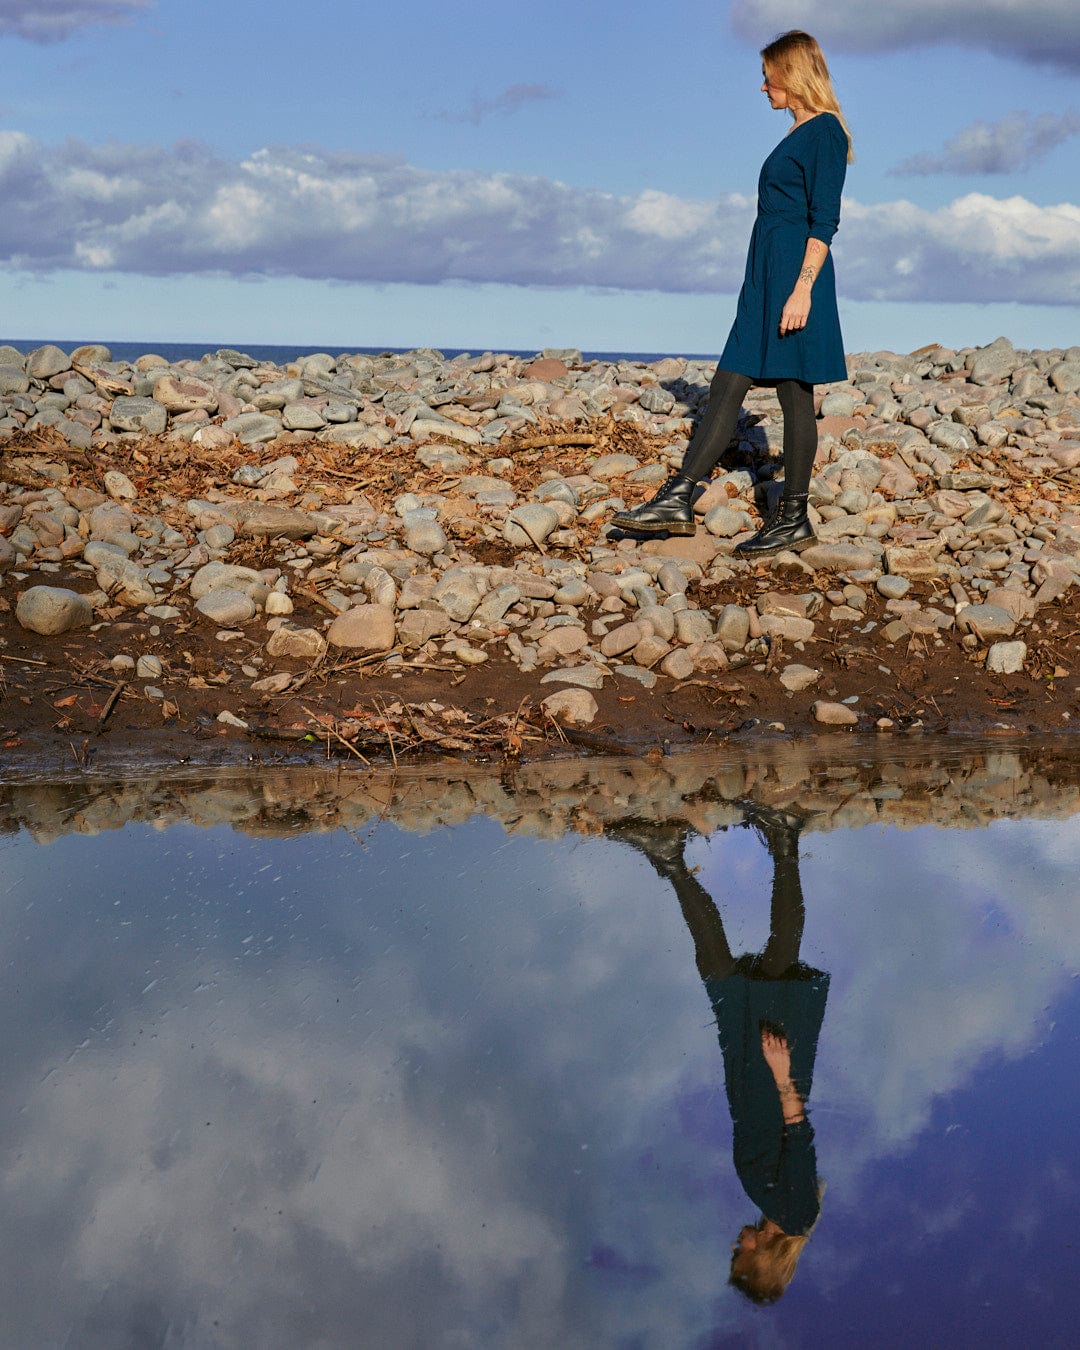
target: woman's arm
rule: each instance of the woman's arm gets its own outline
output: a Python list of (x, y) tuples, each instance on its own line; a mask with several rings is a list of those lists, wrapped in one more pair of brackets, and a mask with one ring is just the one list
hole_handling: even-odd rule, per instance
[(819, 239), (812, 237), (807, 240), (803, 261), (795, 287), (785, 304), (782, 313), (779, 328), (781, 336), (805, 328), (810, 311), (812, 287), (828, 255), (828, 245)]

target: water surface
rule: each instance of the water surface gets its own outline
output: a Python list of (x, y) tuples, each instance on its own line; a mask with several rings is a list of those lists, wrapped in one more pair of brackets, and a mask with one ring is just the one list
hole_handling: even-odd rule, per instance
[[(27, 782), (0, 788), (0, 1044), (5, 1086), (0, 1113), (0, 1342), (12, 1346), (468, 1346), (653, 1347), (1073, 1343), (1076, 1318), (1080, 1008), (1080, 788), (1071, 762), (993, 751), (943, 763), (766, 761), (558, 766), (501, 776), (497, 768), (382, 778), (312, 772)], [(783, 1298), (760, 1308), (727, 1283), (733, 1242), (760, 1215), (739, 1184), (718, 1030), (678, 891), (639, 847), (657, 821), (687, 836), (686, 859), (717, 906), (733, 953), (761, 951), (768, 936), (774, 870), (763, 834), (743, 822), (763, 807), (801, 821), (802, 962), (830, 976), (809, 1104), (823, 1194), (820, 1216)]]

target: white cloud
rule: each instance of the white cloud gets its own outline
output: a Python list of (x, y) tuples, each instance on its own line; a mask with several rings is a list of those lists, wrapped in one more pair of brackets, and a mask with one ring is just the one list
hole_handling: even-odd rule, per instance
[(1037, 164), (1057, 145), (1080, 132), (1080, 116), (1074, 113), (1060, 115), (1047, 113), (1035, 118), (1024, 112), (1014, 112), (994, 123), (978, 122), (961, 130), (937, 153), (920, 153), (906, 159), (895, 168), (894, 173), (922, 175), (945, 174), (994, 174), (1020, 172)]
[[(222, 274), (370, 283), (496, 283), (526, 286), (572, 286), (685, 293), (732, 293), (740, 286), (754, 208), (743, 195), (696, 201), (649, 189), (622, 196), (534, 176), (427, 170), (384, 157), (289, 147), (265, 147), (240, 162), (221, 159), (199, 144), (184, 143), (168, 148), (68, 143), (50, 148), (16, 132), (0, 139), (0, 195), (8, 205), (0, 229), (0, 265), (41, 273), (105, 268), (138, 275)], [(841, 295), (850, 300), (1068, 304), (1080, 301), (1080, 206), (1068, 202), (1044, 207), (1023, 198), (968, 194), (934, 211), (903, 200), (869, 206), (848, 198), (836, 246)]]
[(958, 0), (944, 6), (936, 0), (907, 0), (903, 3), (867, 5), (861, 0), (826, 0), (809, 11), (803, 0), (734, 0), (731, 17), (737, 30), (761, 47), (780, 31), (808, 26), (825, 47), (854, 52), (881, 51), (945, 44), (982, 48), (1004, 56), (1069, 69), (1080, 67), (1080, 12), (1074, 0)]
[(77, 31), (94, 25), (125, 23), (139, 11), (147, 9), (152, 0), (48, 0), (47, 4), (39, 0), (0, 0), (0, 36), (14, 36), (40, 43), (46, 43), (64, 40)]

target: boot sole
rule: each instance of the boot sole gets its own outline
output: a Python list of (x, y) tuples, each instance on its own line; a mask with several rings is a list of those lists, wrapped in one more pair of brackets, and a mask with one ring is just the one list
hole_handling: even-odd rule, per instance
[(696, 525), (692, 523), (675, 522), (665, 523), (639, 522), (626, 518), (615, 517), (610, 521), (611, 526), (627, 532), (651, 534), (658, 533), (680, 536), (693, 536), (696, 532)]

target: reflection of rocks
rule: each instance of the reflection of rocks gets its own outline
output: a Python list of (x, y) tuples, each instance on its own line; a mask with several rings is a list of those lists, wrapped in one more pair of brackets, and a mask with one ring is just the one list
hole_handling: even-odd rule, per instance
[(746, 746), (729, 762), (712, 753), (663, 759), (571, 760), (523, 765), (498, 777), (489, 766), (452, 763), (367, 773), (301, 767), (149, 777), (130, 775), (117, 782), (88, 776), (54, 782), (28, 781), (0, 786), (0, 833), (23, 827), (43, 843), (70, 833), (94, 834), (136, 822), (230, 825), (248, 834), (266, 836), (360, 828), (382, 818), (416, 832), (462, 823), (479, 814), (498, 820), (507, 831), (551, 838), (566, 833), (598, 834), (607, 822), (627, 817), (683, 821), (704, 834), (743, 820), (745, 801), (796, 809), (810, 818), (807, 829), (855, 828), (865, 825), (977, 827), (999, 818), (1063, 818), (1080, 812), (1080, 761), (1064, 752), (987, 749), (943, 761), (913, 752), (905, 759), (867, 754), (858, 764), (815, 757), (812, 745)]

